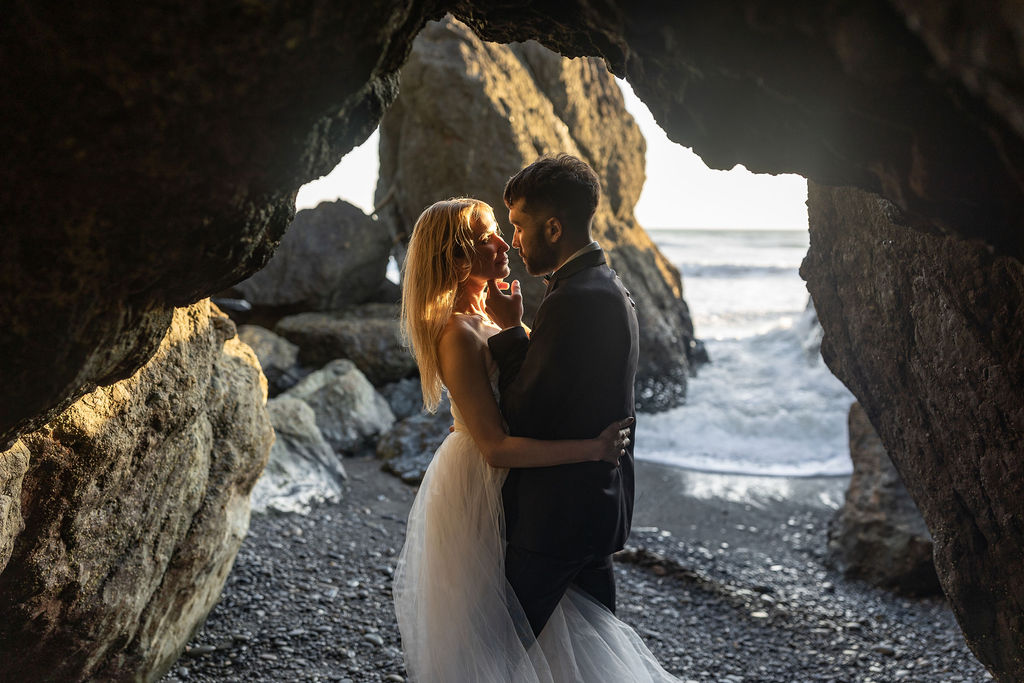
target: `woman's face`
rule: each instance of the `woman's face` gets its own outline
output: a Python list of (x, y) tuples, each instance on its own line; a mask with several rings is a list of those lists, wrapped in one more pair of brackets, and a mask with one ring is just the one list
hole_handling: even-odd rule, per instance
[(492, 279), (503, 279), (510, 274), (507, 255), (510, 247), (502, 238), (498, 232), (497, 224), (492, 214), (485, 212), (474, 217), (471, 225), (474, 235), (475, 244), (469, 277), (485, 281)]

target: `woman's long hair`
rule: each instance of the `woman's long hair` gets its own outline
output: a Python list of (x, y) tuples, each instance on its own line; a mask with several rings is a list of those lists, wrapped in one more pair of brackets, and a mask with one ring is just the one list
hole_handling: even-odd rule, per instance
[(441, 334), (452, 312), (458, 284), (468, 276), (475, 243), (472, 227), (473, 217), (493, 215), (491, 207), (482, 201), (469, 198), (453, 198), (438, 202), (424, 210), (414, 225), (403, 267), (401, 317), (403, 336), (415, 357), (420, 373), (424, 407), (431, 412), (435, 412), (440, 401), (442, 385), (438, 348)]

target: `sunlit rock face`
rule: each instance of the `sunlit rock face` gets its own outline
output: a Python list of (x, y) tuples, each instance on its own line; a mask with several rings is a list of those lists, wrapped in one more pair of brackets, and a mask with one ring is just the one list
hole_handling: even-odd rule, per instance
[(24, 476), (28, 468), (30, 457), (29, 449), (19, 440), (9, 449), (0, 453), (0, 572), (2, 572), (13, 551), (15, 539), (24, 527), (21, 511), (21, 490)]
[(994, 255), (984, 244), (918, 232), (900, 225), (900, 212), (888, 201), (857, 189), (821, 187), (811, 182), (809, 197), (811, 246), (801, 271), (813, 296), (824, 332), (822, 355), (831, 369), (851, 388), (876, 427), (895, 466), (924, 517), (934, 539), (934, 560), (940, 580), (974, 653), (1003, 681), (1024, 680), (1024, 571), (1020, 560), (1024, 543), (1024, 437), (1024, 266), (1012, 257)]
[[(687, 353), (693, 332), (678, 272), (658, 250), (632, 214), (643, 185), (645, 142), (636, 124), (625, 109), (621, 92), (601, 61), (590, 59), (567, 60), (535, 43), (507, 46), (483, 42), (461, 23), (450, 19), (428, 25), (416, 40), (411, 56), (401, 73), (401, 93), (381, 124), (381, 168), (376, 200), (395, 233), (407, 237), (422, 209), (436, 201), (453, 196), (472, 196), (490, 203), (509, 243), (512, 231), (501, 195), (508, 178), (542, 154), (572, 153), (588, 161), (601, 179), (603, 194), (593, 225), (594, 234), (637, 304), (641, 350), (636, 396), (641, 410), (660, 410), (679, 404), (686, 395)], [(545, 291), (545, 280), (528, 274), (515, 251), (509, 253), (512, 276), (522, 282), (528, 320), (532, 317)]]
[(154, 678), (167, 669), (216, 601), (249, 524), (249, 494), (267, 458), (274, 436), (264, 407), (267, 386), (253, 352), (236, 338), (233, 324), (206, 301), (175, 311), (172, 323), (153, 359), (129, 378), (87, 394), (38, 431), (23, 436), (11, 450), (0, 454), (0, 671), (1, 680), (133, 680)]

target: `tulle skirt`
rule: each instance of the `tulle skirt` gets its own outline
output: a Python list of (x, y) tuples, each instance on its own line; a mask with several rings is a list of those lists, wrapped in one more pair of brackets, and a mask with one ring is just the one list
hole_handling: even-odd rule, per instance
[(449, 435), (433, 458), (409, 514), (406, 541), (398, 561), (393, 588), (396, 612), (409, 678), (416, 683), (581, 683), (677, 681), (659, 665), (635, 631), (586, 594), (570, 588), (538, 638), (534, 639), (527, 620), (505, 577), (501, 488), (507, 471), (488, 466), (468, 433), (460, 430)]

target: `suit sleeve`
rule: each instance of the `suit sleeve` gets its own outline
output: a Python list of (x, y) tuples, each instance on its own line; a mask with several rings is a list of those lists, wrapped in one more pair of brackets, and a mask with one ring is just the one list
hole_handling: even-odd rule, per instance
[(532, 334), (527, 338), (525, 331), (508, 330), (492, 338), (491, 352), (500, 368), (501, 407), (512, 435), (539, 438), (589, 438), (596, 434), (567, 434), (560, 431), (558, 416), (565, 410), (564, 401), (577, 399), (580, 382), (585, 382), (594, 371), (591, 345), (601, 340), (600, 300), (561, 290), (548, 295), (539, 311)]
[(503, 396), (509, 386), (517, 377), (528, 350), (530, 341), (526, 332), (521, 325), (489, 337), (488, 344), (492, 356), (499, 367), (499, 392)]

